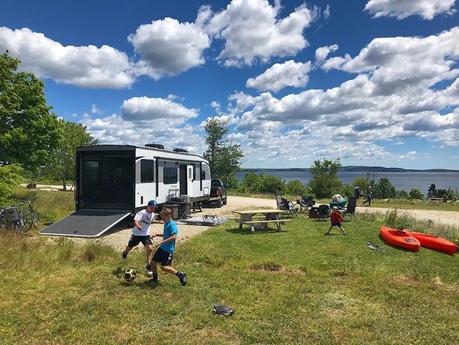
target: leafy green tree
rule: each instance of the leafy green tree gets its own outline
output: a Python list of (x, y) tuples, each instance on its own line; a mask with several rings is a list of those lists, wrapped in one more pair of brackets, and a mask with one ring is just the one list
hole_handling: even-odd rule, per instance
[(383, 176), (374, 186), (373, 194), (374, 198), (382, 198), (380, 199), (394, 198), (396, 197), (396, 193), (395, 188), (391, 183), (388, 178), (384, 177)]
[(330, 197), (341, 189), (342, 181), (337, 177), (337, 173), (341, 167), (340, 159), (333, 161), (325, 159), (323, 161), (317, 160), (315, 161), (310, 169), (312, 177), (308, 185), (312, 192), (317, 198), (321, 198)]
[(14, 164), (9, 165), (0, 166), (0, 206), (8, 206), (11, 202), (11, 198), (19, 186), (23, 179), (21, 174), (22, 170), (21, 166)]
[(0, 56), (0, 163), (5, 164), (20, 163), (26, 170), (37, 171), (39, 167), (47, 162), (50, 150), (55, 147), (58, 139), (58, 130), (57, 117), (50, 112), (51, 108), (47, 105), (44, 93), (44, 83), (31, 73), (17, 71), (20, 61), (11, 57), (6, 52)]
[(66, 190), (66, 180), (75, 180), (75, 168), (76, 148), (79, 146), (96, 144), (97, 140), (92, 137), (86, 130), (86, 126), (76, 123), (63, 120), (58, 120), (59, 134), (58, 144), (51, 149), (47, 166), (50, 176), (63, 182), (63, 190)]
[(415, 188), (413, 188), (409, 193), (409, 198), (412, 199), (420, 199), (420, 200), (424, 199), (424, 195), (423, 194), (419, 189)]
[(259, 192), (264, 193), (269, 193), (284, 192), (285, 190), (285, 184), (283, 180), (276, 176), (260, 174), (261, 182), (261, 188)]
[(225, 138), (229, 131), (222, 121), (215, 119), (211, 119), (207, 121), (205, 128), (206, 134), (206, 143), (208, 147), (207, 151), (204, 153), (204, 157), (209, 161), (212, 177), (222, 179), (229, 188), (236, 187), (229, 184), (235, 184), (236, 178), (235, 180), (236, 173), (240, 168), (240, 162), (244, 156), (239, 145), (229, 143)]
[(293, 195), (300, 196), (304, 196), (308, 194), (308, 190), (307, 188), (301, 181), (297, 180), (290, 180), (290, 181), (286, 183), (285, 188), (286, 193)]
[(261, 187), (261, 180), (258, 174), (254, 173), (255, 172), (250, 172), (246, 174), (245, 174), (243, 179), (239, 186), (238, 190), (241, 192), (250, 193), (255, 193), (260, 191)]

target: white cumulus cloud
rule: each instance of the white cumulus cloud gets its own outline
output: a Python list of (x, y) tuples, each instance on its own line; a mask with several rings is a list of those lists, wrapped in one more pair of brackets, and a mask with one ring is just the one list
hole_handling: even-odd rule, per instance
[(340, 47), (336, 44), (335, 44), (328, 46), (324, 46), (317, 48), (315, 52), (315, 56), (316, 64), (319, 65), (323, 64), (323, 63), (331, 52), (335, 52)]
[(365, 6), (365, 10), (375, 17), (383, 17), (385, 16), (394, 17), (398, 19), (403, 19), (410, 16), (417, 15), (427, 20), (432, 20), (435, 16), (443, 13), (447, 14), (451, 14), (455, 12), (454, 6), (455, 4), (455, 0), (369, 0)]
[(60, 83), (93, 88), (121, 88), (128, 87), (134, 83), (135, 79), (131, 71), (131, 67), (128, 56), (123, 52), (106, 45), (99, 47), (93, 45), (83, 46), (65, 46), (47, 37), (43, 34), (34, 32), (27, 28), (12, 30), (6, 27), (0, 27), (0, 51), (8, 50), (10, 55), (21, 60), (20, 69), (32, 72), (43, 78), (50, 78)]
[(276, 63), (261, 74), (254, 78), (247, 79), (246, 87), (254, 88), (260, 91), (272, 91), (277, 92), (284, 88), (289, 86), (296, 87), (304, 87), (308, 81), (308, 74), (311, 69), (311, 63), (309, 62), (303, 63), (290, 60), (283, 63)]
[[(138, 74), (145, 74), (157, 80), (165, 76), (173, 76), (205, 63), (203, 51), (210, 46), (210, 38), (203, 30), (201, 26), (194, 23), (185, 22), (181, 24), (178, 20), (171, 18), (165, 18), (161, 20), (152, 21), (152, 23), (139, 26), (134, 34), (129, 35), (128, 40), (134, 47), (135, 52), (140, 56), (140, 60), (136, 65)], [(205, 20), (197, 15), (200, 21)]]
[(273, 57), (282, 57), (295, 55), (309, 44), (303, 34), (304, 29), (310, 25), (314, 18), (314, 13), (303, 5), (297, 8), (287, 16), (279, 19), (280, 8), (280, 1), (275, 1), (274, 7), (266, 0), (232, 0), (230, 4), (222, 11), (213, 16), (206, 27), (207, 32), (216, 38), (224, 41), (224, 47), (217, 58), (227, 66), (251, 65), (258, 60), (266, 63)]
[(143, 96), (144, 97), (134, 97), (124, 101), (120, 110), (123, 119), (129, 121), (145, 121), (162, 119), (175, 124), (180, 124), (194, 117), (198, 116), (198, 111), (193, 108), (188, 108), (179, 103), (177, 103), (169, 99), (157, 98), (151, 98)]

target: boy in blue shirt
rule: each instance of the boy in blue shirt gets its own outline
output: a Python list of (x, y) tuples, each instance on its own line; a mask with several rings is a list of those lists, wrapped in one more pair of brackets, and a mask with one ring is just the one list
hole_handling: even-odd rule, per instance
[(164, 227), (163, 234), (156, 234), (151, 237), (157, 237), (155, 236), (163, 237), (163, 239), (159, 244), (159, 246), (154, 254), (151, 262), (151, 266), (153, 274), (152, 282), (157, 282), (159, 281), (157, 269), (157, 264), (160, 263), (163, 271), (176, 275), (179, 279), (181, 284), (184, 286), (187, 282), (187, 276), (185, 272), (181, 272), (172, 267), (171, 265), (175, 248), (175, 244), (178, 233), (177, 227), (174, 221), (171, 219), (172, 213), (170, 209), (166, 208), (160, 211), (160, 216), (164, 223)]

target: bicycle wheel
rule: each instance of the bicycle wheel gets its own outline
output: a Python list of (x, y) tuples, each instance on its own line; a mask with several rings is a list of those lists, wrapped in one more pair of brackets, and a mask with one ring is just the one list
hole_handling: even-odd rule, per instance
[(29, 202), (29, 214), (32, 221), (33, 226), (36, 228), (36, 225), (39, 221), (39, 217), (37, 213), (33, 208), (31, 204)]

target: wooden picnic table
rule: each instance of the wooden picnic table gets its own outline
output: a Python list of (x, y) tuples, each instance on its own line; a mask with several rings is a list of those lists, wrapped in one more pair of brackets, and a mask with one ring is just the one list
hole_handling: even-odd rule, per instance
[(240, 215), (239, 225), (239, 229), (242, 229), (242, 226), (245, 224), (249, 225), (252, 232), (255, 230), (255, 224), (261, 224), (265, 226), (269, 223), (275, 223), (278, 231), (282, 231), (282, 224), (291, 220), (289, 219), (281, 219), (280, 215), (288, 213), (284, 210), (272, 209), (259, 209), (257, 210), (251, 210), (235, 211), (233, 212)]

